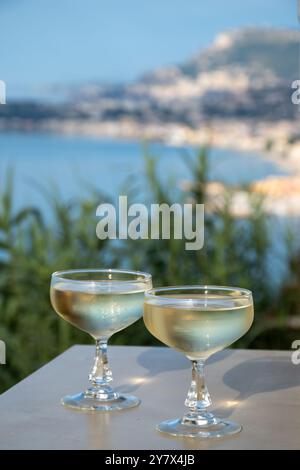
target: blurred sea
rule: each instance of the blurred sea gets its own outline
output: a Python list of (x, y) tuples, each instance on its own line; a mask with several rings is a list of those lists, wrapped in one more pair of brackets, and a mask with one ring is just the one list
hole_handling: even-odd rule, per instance
[[(100, 191), (114, 198), (128, 190), (132, 183), (137, 190), (144, 188), (143, 179), (143, 174), (145, 163), (143, 156), (144, 151), (141, 143), (124, 141), (100, 140), (90, 138), (58, 136), (46, 134), (0, 133), (0, 188), (2, 187), (7, 169), (13, 168), (15, 176), (15, 201), (16, 207), (33, 203), (42, 209), (46, 207), (44, 197), (40, 191), (40, 187), (46, 187), (52, 191), (58, 191), (61, 196), (66, 199), (79, 198), (88, 191), (88, 186), (92, 185)], [(257, 179), (261, 179), (271, 174), (276, 175), (284, 174), (283, 170), (268, 160), (258, 155), (219, 149), (210, 149), (210, 178), (233, 184), (250, 182)], [(178, 186), (180, 181), (189, 178), (189, 172), (180, 154), (184, 149), (157, 144), (152, 144), (149, 149), (152, 154), (157, 155), (158, 159), (159, 177), (167, 184), (168, 180), (174, 180)], [(174, 193), (174, 203), (177, 198)]]

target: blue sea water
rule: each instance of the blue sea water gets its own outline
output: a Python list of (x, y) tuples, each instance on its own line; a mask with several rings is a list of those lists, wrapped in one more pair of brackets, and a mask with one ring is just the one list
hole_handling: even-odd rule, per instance
[[(45, 219), (51, 219), (50, 207), (44, 190), (63, 198), (67, 201), (81, 198), (89, 192), (91, 186), (108, 196), (107, 202), (112, 199), (116, 200), (120, 194), (126, 194), (132, 187), (136, 202), (144, 202), (147, 192), (144, 175), (145, 163), (143, 146), (137, 142), (132, 142), (61, 136), (46, 134), (0, 133), (0, 192), (2, 192), (8, 169), (14, 169), (14, 205), (16, 209), (29, 205), (33, 205), (41, 210)], [(212, 148), (209, 155), (209, 176), (211, 180), (218, 180), (232, 184), (248, 183), (254, 180), (261, 179), (271, 174), (276, 175), (284, 174), (283, 170), (270, 161), (259, 155), (228, 150)], [(191, 177), (188, 169), (181, 156), (184, 149), (190, 152), (192, 159), (196, 150), (153, 144), (148, 150), (158, 158), (158, 176), (167, 187), (169, 181), (175, 182), (175, 188), (180, 186), (180, 182)], [(277, 283), (284, 277), (286, 266), (286, 248), (283, 241), (288, 222), (284, 217), (281, 221), (271, 221), (273, 243), (270, 252), (270, 272)], [(176, 202), (176, 189), (173, 196), (173, 202)]]
[[(144, 188), (144, 172), (145, 164), (143, 146), (137, 142), (105, 140), (100, 140), (89, 138), (70, 137), (46, 134), (0, 133), (0, 190), (5, 180), (5, 175), (9, 168), (13, 169), (15, 185), (15, 203), (17, 207), (28, 204), (32, 204), (42, 207), (46, 204), (40, 188), (47, 188), (51, 191), (58, 192), (60, 196), (67, 200), (80, 197), (87, 193), (88, 187), (92, 185), (98, 190), (114, 198), (130, 189), (132, 183), (137, 191)], [(263, 178), (271, 174), (283, 174), (282, 170), (273, 163), (258, 155), (221, 149), (211, 149), (209, 159), (209, 177), (231, 184), (246, 183)], [(173, 180), (177, 186), (182, 180), (189, 179), (190, 175), (189, 171), (181, 156), (183, 149), (159, 144), (152, 144), (148, 151), (157, 156), (158, 162), (159, 176), (166, 185), (169, 180)], [(195, 154), (195, 150), (190, 150), (191, 155)]]

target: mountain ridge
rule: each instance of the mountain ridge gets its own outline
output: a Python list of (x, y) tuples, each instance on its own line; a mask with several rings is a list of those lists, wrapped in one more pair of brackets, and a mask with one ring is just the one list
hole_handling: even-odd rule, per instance
[(294, 151), (300, 137), (298, 121), (298, 107), (291, 103), (291, 85), (293, 80), (298, 78), (300, 30), (249, 27), (219, 34), (211, 45), (201, 50), (191, 58), (180, 64), (159, 68), (130, 83), (116, 84), (87, 83), (73, 90), (67, 102), (53, 105), (32, 103), (12, 103), (0, 107), (0, 130), (30, 130), (91, 135), (100, 137), (159, 140), (184, 144), (200, 144), (205, 141), (208, 129), (214, 129), (214, 145), (254, 150), (272, 149), (277, 152)]
[[(298, 73), (297, 61), (299, 52), (300, 32), (296, 30), (257, 28), (253, 27), (220, 33), (211, 45), (201, 50), (190, 59), (182, 64), (162, 67), (144, 75), (133, 83), (110, 86), (96, 85), (84, 86), (77, 91), (77, 99), (85, 103), (90, 102), (93, 108), (103, 108), (105, 102), (111, 110), (121, 108), (130, 114), (130, 110), (135, 110), (152, 107), (159, 115), (159, 110), (168, 109), (175, 119), (181, 119), (178, 114), (185, 113), (190, 124), (194, 125), (207, 117), (225, 115), (246, 115), (249, 104), (249, 117), (263, 116), (267, 119), (294, 119), (295, 111), (289, 100), (290, 85)], [(218, 99), (222, 109), (227, 112), (221, 114), (212, 104)], [(273, 100), (272, 111), (268, 104)], [(231, 101), (229, 112), (227, 100)]]

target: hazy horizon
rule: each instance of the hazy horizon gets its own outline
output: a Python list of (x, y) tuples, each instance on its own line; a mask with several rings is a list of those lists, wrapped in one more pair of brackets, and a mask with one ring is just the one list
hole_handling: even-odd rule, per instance
[(154, 69), (168, 65), (184, 62), (202, 48), (210, 44), (216, 36), (221, 32), (248, 26), (264, 27), (298, 28), (296, 0), (266, 0), (262, 3), (258, 0), (245, 0), (241, 6), (240, 0), (229, 0), (225, 2), (214, 0), (205, 5), (200, 5), (197, 0), (190, 0), (188, 5), (181, 0), (165, 0), (162, 4), (156, 0), (142, 5), (136, 0), (127, 0), (126, 4), (116, 0), (112, 0), (109, 4), (101, 0), (74, 1), (69, 0), (38, 2), (38, 0), (1, 0), (0, 5), (1, 26), (0, 35), (0, 78), (7, 83), (7, 99), (43, 96), (51, 85), (70, 86), (86, 82), (117, 82), (130, 81)]

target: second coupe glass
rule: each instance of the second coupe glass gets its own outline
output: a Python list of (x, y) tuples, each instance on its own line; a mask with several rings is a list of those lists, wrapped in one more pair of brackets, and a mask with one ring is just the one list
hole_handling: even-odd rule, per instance
[(192, 363), (192, 382), (185, 403), (189, 410), (187, 414), (182, 418), (166, 420), (158, 425), (158, 430), (176, 436), (212, 438), (235, 434), (241, 430), (241, 426), (235, 422), (219, 419), (206, 409), (211, 405), (210, 396), (205, 384), (204, 375), (204, 363), (209, 356), (233, 343), (248, 331), (253, 321), (253, 304), (251, 292), (245, 289), (230, 287), (204, 286), (181, 286), (154, 289), (148, 292), (145, 297), (144, 320), (146, 327), (154, 336), (167, 345), (183, 353)]

